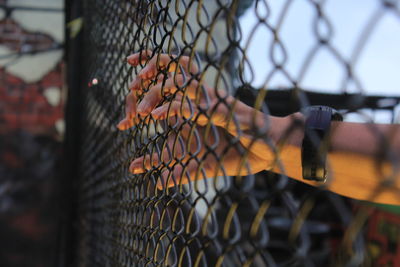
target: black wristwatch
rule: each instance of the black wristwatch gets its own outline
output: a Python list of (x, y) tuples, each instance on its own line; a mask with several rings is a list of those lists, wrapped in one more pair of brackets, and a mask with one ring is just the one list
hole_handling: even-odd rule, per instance
[(305, 123), (305, 127), (304, 138), (302, 144), (301, 154), (303, 179), (324, 182), (326, 181), (327, 174), (326, 165), (326, 158), (329, 147), (329, 133), (331, 125), (331, 121), (342, 121), (343, 119), (342, 115), (334, 109), (326, 106), (311, 106), (304, 109), (303, 112), (306, 118)]

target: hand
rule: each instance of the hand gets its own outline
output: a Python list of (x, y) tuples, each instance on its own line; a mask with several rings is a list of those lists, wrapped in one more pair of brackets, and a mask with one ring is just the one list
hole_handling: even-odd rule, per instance
[[(134, 123), (132, 119), (138, 114), (144, 117), (150, 114), (157, 119), (165, 119), (167, 113), (171, 116), (177, 115), (180, 112), (183, 117), (193, 117), (197, 115), (196, 123), (203, 126), (211, 122), (217, 126), (225, 126), (227, 117), (229, 113), (228, 105), (233, 104), (234, 98), (221, 89), (217, 91), (200, 82), (190, 75), (198, 74), (198, 69), (187, 56), (176, 57), (165, 54), (161, 54), (153, 56), (147, 64), (145, 68), (141, 70), (135, 79), (130, 85), (131, 93), (127, 96), (126, 117), (117, 127), (122, 130), (132, 127)], [(128, 57), (128, 63), (133, 66), (137, 66), (145, 61), (150, 59), (151, 51), (144, 51)], [(138, 106), (136, 105), (137, 99), (135, 92), (141, 94), (151, 87)], [(158, 108), (154, 108), (161, 103), (166, 96), (173, 96), (172, 102), (168, 102)], [(200, 113), (207, 111), (207, 116)], [(169, 73), (166, 78), (163, 72)], [(187, 100), (196, 100), (195, 103)]]
[[(298, 112), (283, 118), (268, 116), (244, 104), (225, 93), (209, 87), (202, 82), (202, 75), (188, 57), (179, 57), (163, 54), (152, 56), (152, 51), (145, 51), (128, 57), (128, 63), (134, 66), (148, 62), (129, 87), (131, 91), (126, 98), (126, 116), (118, 125), (119, 130), (126, 130), (138, 122), (151, 123), (150, 117), (158, 119), (158, 123), (166, 121), (169, 131), (161, 134), (167, 136), (160, 153), (147, 154), (137, 158), (131, 163), (130, 170), (134, 173), (143, 173), (157, 168), (162, 171), (158, 184), (158, 189), (208, 177), (243, 175), (257, 172), (266, 169), (285, 174), (299, 181), (316, 186), (320, 184), (302, 179), (301, 166), (301, 142), (304, 132), (302, 128), (304, 117)], [(370, 200), (376, 190), (382, 183), (382, 175), (376, 171), (375, 150), (379, 143), (366, 124), (339, 122), (334, 124), (331, 143), (332, 151), (327, 155), (332, 179), (325, 185), (328, 190), (350, 197), (366, 200)], [(375, 201), (399, 205), (398, 192), (399, 184), (397, 179), (395, 184), (372, 199)], [(382, 125), (376, 124), (377, 131), (390, 140), (391, 133), (399, 133), (397, 125)], [(395, 148), (400, 135), (396, 135), (393, 143)], [(384, 162), (386, 168), (391, 166), (389, 162)], [(274, 149), (279, 142), (279, 150)], [(271, 141), (267, 146), (265, 140)], [(363, 168), (353, 168), (360, 165)], [(281, 145), (283, 139), (285, 146)]]
[[(174, 129), (180, 126), (179, 135), (173, 134), (168, 135), (163, 145), (164, 148), (160, 154), (145, 155), (136, 159), (131, 163), (130, 171), (134, 173), (142, 173), (153, 168), (164, 168), (163, 181), (159, 183), (159, 187), (166, 185), (171, 186), (177, 183), (186, 183), (191, 180), (222, 175), (243, 175), (256, 172), (268, 168), (273, 157), (264, 149), (257, 149), (256, 143), (240, 138), (233, 139), (232, 136), (238, 137), (239, 132), (234, 123), (236, 100), (223, 91), (219, 91), (209, 87), (193, 77), (199, 77), (198, 69), (191, 61), (189, 57), (183, 56), (179, 57), (162, 54), (151, 57), (152, 51), (145, 51), (128, 57), (128, 63), (135, 66), (148, 61), (146, 65), (138, 74), (130, 86), (131, 91), (126, 98), (126, 117), (117, 125), (120, 130), (128, 129), (137, 123), (139, 117), (148, 123), (150, 116), (158, 120), (166, 120), (169, 125), (174, 125)], [(241, 119), (237, 124), (241, 128), (249, 128), (249, 119), (254, 110), (250, 109), (240, 115)], [(207, 153), (207, 146), (215, 153)], [(142, 100), (138, 103), (137, 98), (143, 94)]]

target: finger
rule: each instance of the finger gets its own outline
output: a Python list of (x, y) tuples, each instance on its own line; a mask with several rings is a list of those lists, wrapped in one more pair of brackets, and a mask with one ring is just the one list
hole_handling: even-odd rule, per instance
[(144, 173), (149, 170), (153, 167), (157, 168), (160, 165), (159, 156), (158, 154), (154, 153), (151, 158), (149, 155), (143, 156), (140, 157), (131, 162), (131, 163), (129, 167), (129, 171), (134, 174)]
[(188, 75), (178, 74), (176, 74), (171, 77), (167, 79), (163, 87), (161, 83), (156, 85), (164, 88), (164, 92), (170, 94), (174, 94), (176, 91), (181, 90), (183, 95), (187, 96), (191, 99), (195, 99), (196, 98), (196, 94), (199, 88), (199, 82), (192, 77)]
[(165, 170), (159, 178), (157, 182), (157, 188), (160, 190), (171, 187), (187, 184), (191, 181), (200, 180), (206, 178), (205, 174), (203, 173), (201, 165), (195, 160), (191, 160), (184, 164), (177, 164), (171, 168)]
[(157, 88), (151, 88), (144, 96), (142, 100), (139, 104), (137, 110), (138, 114), (139, 114), (144, 117), (148, 115), (161, 101), (162, 99), (161, 90)]
[(149, 59), (151, 58), (152, 52), (151, 50), (143, 50), (141, 51), (133, 54), (127, 57), (127, 61), (129, 65), (136, 66), (140, 64), (138, 63), (144, 63)]
[(187, 100), (184, 100), (184, 102), (175, 100), (173, 102), (167, 103), (153, 110), (151, 114), (155, 120), (164, 120), (172, 117), (177, 116), (186, 120), (191, 120), (197, 122), (195, 123), (201, 126), (204, 126), (210, 123), (220, 123), (218, 125), (224, 125), (219, 121), (223, 121), (225, 117), (224, 114), (214, 113), (210, 115), (206, 116), (205, 114), (199, 112), (198, 108), (192, 103), (190, 106)]
[(135, 123), (133, 119), (135, 118), (136, 114), (136, 105), (137, 100), (136, 95), (132, 92), (131, 92), (127, 95), (125, 105), (125, 118), (118, 123), (117, 128), (122, 131), (131, 128)]
[(149, 87), (149, 85), (153, 82), (150, 80), (144, 80), (138, 77), (137, 77), (130, 83), (129, 88), (130, 90), (135, 91), (142, 91), (144, 89)]
[(152, 169), (153, 168), (159, 168), (165, 166), (172, 166), (176, 161), (180, 161), (184, 160), (186, 154), (185, 151), (184, 143), (180, 137), (176, 135), (169, 135), (168, 139), (163, 148), (161, 153), (154, 153), (151, 155), (147, 155), (139, 157), (132, 161), (129, 168), (130, 172), (135, 173), (133, 174), (143, 173)]
[(180, 74), (166, 80), (165, 84), (161, 83), (156, 84), (155, 86), (151, 87), (149, 91), (143, 98), (137, 109), (138, 113), (143, 116), (147, 116), (158, 104), (160, 104), (164, 96), (174, 94), (180, 88), (185, 91), (182, 93), (185, 94), (192, 99), (196, 97), (196, 91), (198, 88), (198, 82), (193, 79), (189, 80), (189, 84), (185, 83), (186, 79), (187, 78)]
[(120, 131), (124, 131), (134, 126), (134, 123), (132, 119), (130, 119), (124, 118), (124, 119), (120, 121), (117, 125), (117, 127)]
[(169, 72), (175, 72), (180, 73), (180, 67), (182, 67), (184, 71), (188, 74), (194, 74), (198, 72), (198, 68), (192, 61), (190, 57), (186, 56), (180, 56), (178, 59), (175, 55), (162, 54), (157, 55), (159, 56), (154, 56), (148, 63), (145, 68), (144, 68), (139, 72), (138, 76), (143, 79), (150, 79), (155, 77), (160, 70), (165, 69)]
[[(143, 79), (137, 76), (136, 76), (134, 80), (130, 83), (129, 88), (130, 90), (137, 91), (143, 91), (143, 90), (148, 88), (151, 83), (154, 83), (154, 80), (150, 79)], [(162, 82), (164, 79), (164, 74), (160, 73), (156, 76), (156, 82)]]
[(136, 117), (132, 118), (129, 119), (127, 118), (122, 119), (117, 125), (117, 128), (122, 131), (126, 130), (133, 127), (133, 126), (138, 124), (140, 121), (140, 119)]
[(137, 98), (134, 92), (131, 91), (127, 96), (126, 99), (125, 111), (127, 120), (128, 119), (131, 119), (135, 117), (136, 116), (137, 108)]
[(177, 115), (178, 117), (182, 117), (186, 119), (192, 119), (196, 115), (197, 111), (196, 107), (193, 105), (190, 106), (185, 100), (183, 104), (182, 105), (182, 101), (179, 101), (175, 100), (173, 101), (165, 104), (155, 109), (151, 112), (151, 114), (155, 119), (159, 120), (166, 119), (173, 116)]

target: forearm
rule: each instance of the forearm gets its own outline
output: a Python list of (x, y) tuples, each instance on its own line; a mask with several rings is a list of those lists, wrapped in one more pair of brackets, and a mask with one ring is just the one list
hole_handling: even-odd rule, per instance
[[(385, 203), (400, 204), (400, 173), (394, 169), (400, 165), (400, 125), (372, 124), (367, 124), (343, 122), (332, 122), (330, 145), (330, 150), (327, 156), (328, 181), (323, 186), (332, 191), (353, 198)], [(250, 107), (238, 102), (235, 107), (238, 121), (242, 128), (242, 143), (264, 158), (266, 169), (281, 173), (300, 181), (316, 186), (321, 186), (321, 184), (307, 181), (302, 178), (301, 154), (301, 144), (304, 136), (303, 115), (296, 113), (286, 117), (277, 117), (269, 116)], [(260, 129), (266, 131), (255, 141), (251, 138), (255, 135), (251, 132)], [(377, 196), (373, 195), (379, 189), (383, 189)], [(266, 144), (266, 140), (271, 141)], [(392, 179), (391, 183), (388, 179)]]
[(400, 150), (400, 125), (396, 124), (372, 124), (362, 123), (340, 122), (332, 122), (332, 151), (337, 152), (350, 152), (364, 155), (372, 157), (383, 157), (385, 153), (391, 152), (399, 156)]
[[(349, 152), (372, 157), (382, 156), (383, 151), (391, 151), (396, 154), (400, 154), (400, 124), (374, 124), (362, 123), (340, 122), (332, 122), (331, 133), (330, 132), (331, 140), (330, 144), (332, 152)], [(252, 136), (255, 131), (263, 130), (264, 132), (259, 134), (271, 139), (275, 142), (286, 138), (285, 142), (290, 145), (301, 146), (304, 130), (303, 126), (304, 122), (304, 116), (300, 113), (295, 113), (285, 117), (277, 117), (268, 115), (253, 108), (236, 99), (232, 98), (227, 101), (234, 107), (232, 113), (240, 126), (240, 132)], [(228, 125), (227, 130), (236, 137), (239, 132), (236, 128), (232, 118), (227, 118)]]
[[(225, 112), (224, 118), (218, 126), (219, 126), (225, 129), (234, 136), (241, 138), (242, 137), (246, 137), (252, 139), (256, 135), (258, 139), (269, 140), (275, 144), (281, 139), (285, 137), (289, 138), (285, 141), (288, 143), (297, 145), (301, 145), (303, 129), (302, 122), (303, 118), (299, 112), (283, 118), (269, 115), (255, 109), (232, 97), (230, 97), (226, 100), (231, 109)], [(284, 135), (289, 131), (290, 131), (289, 137)], [(290, 126), (296, 126), (291, 128)]]
[[(327, 156), (327, 164), (328, 176), (327, 183), (323, 185), (328, 189), (339, 194), (353, 198), (391, 204), (400, 204), (400, 175), (399, 171), (395, 169), (400, 165), (399, 144), (400, 138), (399, 125), (390, 125), (376, 124), (372, 125), (356, 123), (340, 122), (333, 122), (330, 134), (331, 138), (331, 148)], [(315, 186), (321, 186), (320, 183), (306, 181), (302, 179), (301, 164), (301, 140), (298, 134), (294, 136), (297, 140), (294, 145), (288, 145), (282, 150), (281, 157), (283, 165), (286, 166), (286, 175)]]

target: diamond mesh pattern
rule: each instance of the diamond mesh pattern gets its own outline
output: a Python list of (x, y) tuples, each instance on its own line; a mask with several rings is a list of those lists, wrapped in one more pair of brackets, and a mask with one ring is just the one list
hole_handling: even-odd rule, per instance
[[(368, 248), (364, 230), (369, 214), (369, 206), (325, 190), (341, 175), (332, 175), (320, 189), (295, 181), (286, 170), (283, 147), (302, 126), (293, 119), (285, 137), (277, 143), (270, 129), (274, 128), (274, 119), (270, 115), (288, 115), (310, 105), (320, 104), (333, 106), (349, 117), (355, 116), (369, 122), (385, 114), (386, 122), (395, 122), (399, 98), (386, 92), (369, 94), (358, 66), (374, 36), (380, 30), (377, 25), (388, 17), (395, 18), (398, 27), (399, 9), (397, 1), (377, 1), (364, 18), (353, 40), (355, 45), (344, 50), (333, 37), (346, 29), (336, 27), (328, 13), (336, 1), (285, 1), (278, 7), (271, 1), (230, 1), (158, 0), (126, 1), (85, 0), (85, 57), (81, 60), (87, 71), (85, 78), (90, 84), (84, 88), (80, 160), (79, 201), (79, 266), (316, 266), (373, 264), (374, 260)], [(398, 179), (399, 156), (394, 146), (387, 146), (388, 136), (383, 136), (377, 143), (393, 172), (389, 183), (381, 161), (377, 160), (370, 169), (378, 171), (382, 179), (365, 199), (377, 201)], [(130, 119), (132, 125), (122, 132), (117, 129), (118, 122), (125, 117), (125, 100), (137, 96), (138, 104), (159, 85), (158, 101), (152, 108), (167, 107), (163, 117), (143, 112)], [(327, 82), (329, 89), (312, 82), (338, 69), (341, 74), (338, 84)], [(263, 119), (257, 126), (257, 112), (237, 113), (238, 99), (263, 112)], [(299, 32), (305, 31), (304, 39), (285, 33), (294, 17), (298, 22)], [(153, 66), (153, 74), (147, 79), (143, 79), (144, 67)], [(139, 53), (134, 64), (127, 64), (126, 57), (133, 53)], [(131, 161), (142, 158), (133, 175)], [(138, 77), (142, 78), (135, 91), (130, 90)], [(291, 51), (297, 41), (302, 54)], [(369, 130), (379, 138), (376, 126), (370, 125)], [(326, 55), (331, 61), (325, 63), (320, 54)], [(302, 30), (303, 20), (311, 22)], [(246, 24), (244, 17), (255, 23)], [(302, 3), (304, 10), (298, 8), (298, 2)], [(330, 69), (332, 61), (336, 69)]]

